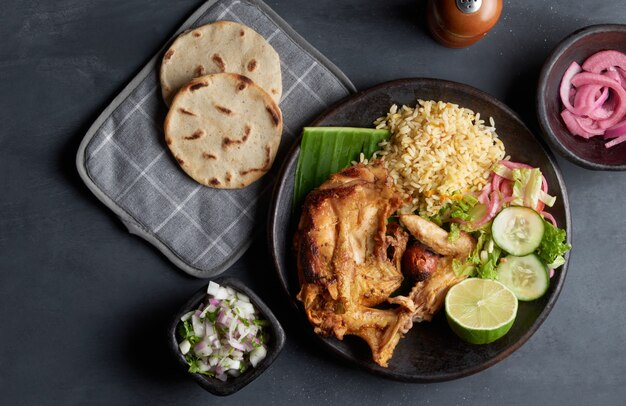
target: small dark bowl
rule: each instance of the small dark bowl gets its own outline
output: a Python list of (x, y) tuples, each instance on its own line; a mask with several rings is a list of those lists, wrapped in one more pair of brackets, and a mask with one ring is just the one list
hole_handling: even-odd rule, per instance
[(607, 24), (590, 26), (577, 31), (566, 38), (556, 47), (543, 66), (539, 80), (537, 94), (537, 116), (542, 130), (551, 146), (561, 155), (576, 164), (594, 170), (602, 170), (621, 171), (626, 170), (626, 142), (608, 149), (603, 145), (607, 142), (598, 136), (588, 140), (572, 135), (565, 126), (560, 115), (563, 108), (559, 94), (559, 89), (562, 76), (573, 60), (582, 64), (586, 58), (601, 50), (615, 50), (626, 53), (626, 25)]
[[(197, 373), (190, 374), (197, 383), (206, 390), (216, 395), (227, 396), (243, 388), (262, 374), (275, 360), (283, 348), (285, 341), (285, 333), (280, 323), (265, 303), (251, 290), (240, 281), (234, 278), (224, 277), (213, 280), (223, 286), (228, 286), (247, 295), (262, 317), (269, 322), (269, 340), (267, 344), (267, 356), (256, 367), (252, 367), (236, 378), (230, 376), (226, 382)], [(206, 285), (194, 294), (191, 298), (176, 314), (169, 328), (169, 334), (170, 346), (176, 357), (184, 368), (188, 370), (189, 366), (178, 348), (177, 328), (181, 317), (186, 313), (197, 308), (206, 297)]]

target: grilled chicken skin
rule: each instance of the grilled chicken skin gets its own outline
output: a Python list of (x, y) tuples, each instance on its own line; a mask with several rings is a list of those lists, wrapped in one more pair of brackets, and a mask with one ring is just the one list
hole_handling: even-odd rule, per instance
[(297, 297), (303, 304), (309, 320), (318, 334), (332, 335), (341, 340), (346, 335), (356, 335), (364, 339), (370, 346), (374, 361), (383, 366), (387, 366), (396, 344), (411, 322), (410, 312), (400, 304), (394, 308), (378, 309), (373, 307), (387, 301), (391, 293), (400, 287), (403, 277), (399, 267), (409, 236), (401, 227), (395, 225), (388, 227), (387, 220), (403, 202), (393, 186), (393, 182), (381, 162), (375, 162), (367, 166), (359, 163), (334, 175), (306, 197), (294, 245), (301, 288)]

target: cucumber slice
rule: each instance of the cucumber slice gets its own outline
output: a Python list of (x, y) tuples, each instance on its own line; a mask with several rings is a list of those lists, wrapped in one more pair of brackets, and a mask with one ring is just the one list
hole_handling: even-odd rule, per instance
[(534, 300), (544, 295), (549, 286), (549, 276), (547, 268), (536, 255), (531, 254), (524, 256), (516, 256), (510, 255), (502, 259), (497, 269), (498, 280), (513, 292), (519, 301), (529, 301)]
[(532, 253), (540, 244), (542, 240), (544, 232), (544, 222), (541, 216), (535, 211), (526, 207), (513, 206), (503, 209), (494, 219), (492, 225), (492, 235), (495, 242), (502, 249), (510, 254), (518, 256), (523, 256)]

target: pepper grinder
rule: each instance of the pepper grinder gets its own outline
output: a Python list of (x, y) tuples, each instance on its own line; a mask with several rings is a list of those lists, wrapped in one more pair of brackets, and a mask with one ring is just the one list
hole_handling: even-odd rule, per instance
[(501, 14), (502, 8), (502, 0), (428, 0), (427, 17), (428, 26), (433, 38), (446, 47), (455, 48), (462, 48), (473, 44), (482, 39), (497, 22)]

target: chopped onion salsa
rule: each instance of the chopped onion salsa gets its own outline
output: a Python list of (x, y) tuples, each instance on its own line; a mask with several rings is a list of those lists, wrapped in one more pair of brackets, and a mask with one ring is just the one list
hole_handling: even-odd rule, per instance
[(207, 289), (207, 301), (201, 304), (197, 310), (191, 311), (182, 316), (178, 327), (179, 341), (179, 348), (189, 365), (189, 372), (202, 374), (226, 381), (229, 375), (235, 377), (247, 370), (250, 366), (255, 367), (266, 357), (267, 349), (266, 345), (268, 337), (263, 327), (267, 325), (267, 321), (260, 319), (257, 311), (247, 296), (229, 287), (225, 287), (211, 281)]

